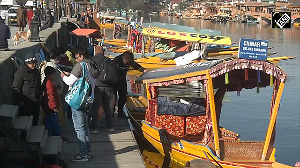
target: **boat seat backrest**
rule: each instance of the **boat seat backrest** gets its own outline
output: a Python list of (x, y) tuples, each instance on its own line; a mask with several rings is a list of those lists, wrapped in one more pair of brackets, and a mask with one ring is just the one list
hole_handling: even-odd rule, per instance
[(167, 133), (173, 136), (181, 137), (185, 136), (185, 117), (181, 116), (165, 115), (156, 115), (155, 124), (154, 126), (161, 129), (166, 129)]
[(206, 123), (207, 119), (207, 116), (205, 115), (201, 116), (192, 116), (186, 117), (185, 122), (186, 120), (186, 127), (185, 129), (186, 135), (197, 135), (202, 134), (205, 130)]
[(148, 102), (148, 106), (146, 110), (145, 120), (151, 125), (156, 127), (157, 128), (161, 129), (165, 129), (169, 135), (176, 137), (185, 137), (189, 136), (189, 137), (193, 136), (202, 137), (204, 132), (205, 132), (205, 128), (207, 119), (207, 115), (199, 116), (177, 116), (166, 114), (162, 115), (158, 115), (157, 112), (157, 99), (150, 99)]
[(263, 141), (227, 141), (221, 140), (220, 143), (221, 155), (221, 159), (228, 160), (259, 160), (261, 159), (264, 143)]
[(150, 125), (155, 126), (155, 118), (157, 111), (157, 100), (155, 99), (151, 99), (149, 100), (148, 101), (148, 105), (146, 111), (145, 117), (145, 121), (147, 121)]

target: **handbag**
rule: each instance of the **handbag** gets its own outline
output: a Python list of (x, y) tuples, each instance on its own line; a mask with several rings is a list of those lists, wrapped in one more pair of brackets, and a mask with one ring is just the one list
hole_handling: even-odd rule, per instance
[(76, 110), (80, 110), (84, 107), (86, 106), (87, 102), (86, 102), (89, 96), (90, 85), (86, 80), (87, 67), (85, 62), (81, 62), (80, 64), (82, 67), (82, 77), (81, 77), (74, 83), (72, 87), (66, 95), (65, 97), (65, 101), (74, 109)]

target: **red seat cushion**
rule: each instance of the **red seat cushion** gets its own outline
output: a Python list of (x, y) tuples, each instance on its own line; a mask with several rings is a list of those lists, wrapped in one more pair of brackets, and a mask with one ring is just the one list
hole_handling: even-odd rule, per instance
[(163, 115), (158, 115), (156, 116), (155, 127), (162, 129), (167, 129), (165, 130), (169, 133), (168, 134), (179, 137), (183, 137), (185, 134), (185, 118), (181, 116)]
[(205, 116), (194, 116), (186, 117), (186, 134), (189, 135), (194, 135), (203, 134), (204, 130), (205, 132), (205, 128), (207, 117), (207, 116), (203, 115)]

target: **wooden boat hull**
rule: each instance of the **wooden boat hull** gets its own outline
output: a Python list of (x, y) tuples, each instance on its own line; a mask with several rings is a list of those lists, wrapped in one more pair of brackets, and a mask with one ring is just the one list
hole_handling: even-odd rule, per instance
[[(274, 146), (275, 136), (273, 135), (281, 96), (283, 92), (284, 84), (287, 74), (276, 65), (266, 61), (239, 59), (230, 56), (230, 58), (201, 62), (190, 65), (179, 66), (149, 71), (134, 80), (137, 83), (142, 83), (146, 84), (146, 93), (148, 100), (148, 104), (143, 103), (145, 108), (145, 118), (141, 123), (141, 130), (144, 138), (156, 148), (161, 153), (167, 157), (183, 165), (192, 160), (206, 160), (217, 166), (227, 168), (239, 167), (248, 168), (270, 167), (277, 168), (291, 167), (275, 162), (275, 150)], [(265, 140), (261, 141), (242, 141), (238, 138), (238, 134), (220, 127), (218, 123), (218, 109), (223, 98), (219, 99), (226, 93), (225, 85), (231, 91), (240, 91), (240, 87), (236, 87), (235, 82), (224, 84), (224, 79), (227, 73), (231, 73), (231, 75), (236, 77), (234, 81), (245, 81), (245, 77), (241, 75), (241, 72), (253, 77), (245, 83), (245, 88), (250, 89), (256, 88), (258, 80), (261, 79), (261, 83), (260, 87), (274, 86), (272, 98), (271, 109), (272, 113)], [(270, 69), (277, 69), (276, 76), (270, 75)], [(264, 78), (257, 78), (257, 71), (266, 75)], [(203, 87), (198, 84), (194, 85), (193, 81), (203, 82)], [(276, 79), (276, 83), (272, 83), (272, 77)], [(188, 106), (199, 107), (195, 110)], [(262, 66), (270, 68), (260, 70)], [(214, 93), (215, 88), (219, 89)], [(191, 103), (184, 103), (187, 101)]]
[(300, 23), (293, 23), (293, 27), (300, 28)]
[[(147, 58), (142, 58), (136, 59), (136, 63), (137, 62), (142, 66), (147, 69), (153, 69), (169, 67), (176, 66), (176, 62), (172, 59), (163, 59), (159, 57), (145, 57)], [(281, 56), (283, 57), (271, 57), (266, 59), (271, 62), (276, 64), (277, 63), (281, 60), (295, 59), (294, 58), (296, 57)], [(226, 51), (219, 53), (215, 53), (209, 54), (209, 57), (221, 57), (225, 54), (226, 55), (230, 55), (235, 53), (237, 51)], [(196, 60), (195, 59), (194, 63), (200, 62)], [(271, 52), (270, 54), (267, 55), (271, 55)], [(202, 61), (204, 61), (203, 59)]]
[(144, 137), (161, 153), (166, 156), (171, 158), (174, 161), (183, 165), (186, 165), (190, 161), (196, 159), (204, 160), (208, 160), (207, 157), (208, 156), (211, 163), (215, 164), (216, 166), (219, 164), (224, 168), (235, 168), (239, 167), (248, 168), (271, 167), (276, 168), (282, 167), (283, 168), (288, 168), (292, 166), (284, 165), (270, 160), (275, 160), (274, 156), (275, 152), (272, 153), (271, 159), (267, 161), (253, 160), (249, 160), (223, 161), (218, 158), (210, 148), (209, 146), (205, 145), (195, 144), (182, 139), (178, 142), (170, 143), (167, 138), (162, 135), (161, 130), (157, 129), (158, 128), (153, 127), (146, 122), (142, 120), (142, 129)]
[(114, 28), (114, 24), (110, 23), (108, 23), (102, 24), (101, 22), (100, 27), (102, 28), (106, 28), (113, 29)]

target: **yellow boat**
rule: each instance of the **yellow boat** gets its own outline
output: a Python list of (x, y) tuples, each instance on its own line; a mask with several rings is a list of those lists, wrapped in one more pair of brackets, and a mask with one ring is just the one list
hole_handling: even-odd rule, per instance
[(300, 28), (300, 18), (296, 18), (293, 22), (293, 27), (298, 28)]
[(114, 29), (114, 20), (125, 20), (127, 19), (123, 17), (119, 17), (108, 15), (104, 15), (100, 16), (100, 23), (99, 21), (100, 25), (99, 24), (100, 28), (103, 28)]
[[(170, 59), (164, 59), (160, 57), (148, 57), (144, 58), (140, 58), (136, 59), (136, 63), (137, 62), (142, 66), (147, 69), (154, 69), (167, 67), (171, 67), (176, 66), (176, 61), (175, 63), (174, 59), (168, 58)], [(281, 56), (279, 57), (271, 57), (267, 58), (268, 61), (273, 63), (276, 64), (280, 61), (285, 60), (293, 59), (296, 57), (286, 56)], [(233, 56), (228, 55), (224, 56), (210, 57), (212, 59), (219, 59), (231, 57), (237, 57), (237, 55)], [(193, 63), (202, 62), (208, 61), (206, 60), (194, 60)], [(270, 54), (269, 54), (267, 55), (272, 55)]]
[[(143, 24), (143, 28), (138, 28), (138, 32), (142, 32), (143, 39), (147, 39), (142, 41), (144, 48), (141, 53), (134, 53), (136, 61), (144, 67), (148, 69), (153, 69), (165, 67), (171, 67), (176, 65), (174, 58), (185, 54), (189, 52), (190, 48), (193, 44), (197, 44), (202, 45), (207, 48), (207, 59), (222, 59), (225, 55), (226, 57), (237, 56), (239, 47), (235, 45), (232, 45), (230, 37), (222, 36), (222, 33), (220, 31), (205, 29), (197, 29), (192, 27), (182, 26), (173, 24), (169, 24), (154, 22)], [(168, 44), (175, 43), (182, 47), (175, 48), (174, 51), (165, 51), (162, 49), (155, 49), (155, 52), (149, 52), (148, 48), (149, 48), (150, 38), (157, 38), (164, 39), (164, 41), (168, 41)], [(137, 51), (133, 49), (126, 46), (130, 46), (128, 40), (123, 39), (115, 39), (111, 40), (104, 40), (104, 43), (114, 46), (109, 49), (118, 55), (126, 51)], [(130, 28), (127, 21), (123, 20), (116, 20), (115, 23), (126, 27), (123, 28)], [(268, 56), (275, 54), (273, 53), (269, 53)], [(129, 29), (128, 32), (132, 32)], [(115, 55), (109, 55), (113, 57)], [(130, 35), (129, 34), (128, 39), (129, 39)], [(196, 60), (195, 62), (200, 62)]]
[[(209, 162), (217, 167), (230, 168), (259, 168), (263, 167), (274, 168), (287, 168), (292, 166), (282, 164), (275, 161), (275, 154), (276, 150), (273, 145), (275, 140), (275, 126), (281, 98), (287, 75), (279, 66), (268, 61), (252, 60), (233, 58), (224, 59), (202, 62), (181, 66), (162, 68), (150, 71), (135, 79), (135, 83), (141, 83), (145, 85), (147, 99), (132, 97), (128, 99), (127, 105), (129, 112), (145, 110), (145, 118), (141, 123), (141, 127), (143, 135), (159, 152), (184, 166), (193, 160), (205, 161)], [(244, 141), (239, 139), (239, 134), (221, 127), (218, 124), (223, 96), (226, 91), (235, 91), (240, 92), (243, 88), (250, 89), (273, 86), (273, 94), (271, 102), (270, 114), (270, 118), (265, 139), (261, 141)], [(133, 110), (135, 106), (140, 110)]]

